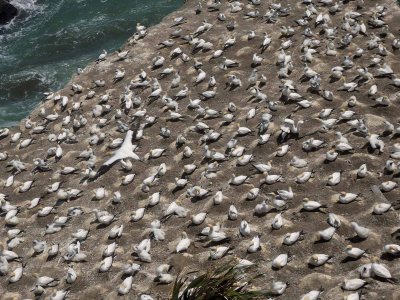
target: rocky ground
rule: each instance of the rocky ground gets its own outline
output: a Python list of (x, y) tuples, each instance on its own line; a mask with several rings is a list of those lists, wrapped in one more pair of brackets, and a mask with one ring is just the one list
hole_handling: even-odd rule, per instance
[[(244, 259), (255, 264), (266, 277), (256, 282), (255, 287), (274, 291), (279, 299), (297, 299), (313, 290), (323, 299), (393, 299), (400, 299), (400, 289), (396, 281), (400, 275), (398, 174), (400, 165), (399, 88), (399, 10), (394, 1), (290, 1), (279, 3), (255, 0), (223, 2), (219, 5), (209, 1), (187, 1), (182, 9), (168, 16), (158, 25), (148, 29), (142, 28), (116, 53), (108, 54), (81, 70), (64, 89), (51, 93), (18, 127), (0, 130), (0, 171), (2, 204), (0, 222), (3, 245), (0, 281), (4, 299), (67, 297), (72, 299), (117, 298), (133, 299), (143, 294), (167, 299), (176, 275), (205, 270), (224, 263)], [(138, 158), (119, 161), (103, 174), (97, 173), (128, 134), (133, 132), (133, 141), (127, 140), (122, 147), (135, 145)], [(368, 251), (357, 258), (349, 258), (349, 246)], [(134, 274), (123, 274), (127, 264), (140, 264), (140, 270)], [(208, 213), (200, 225), (193, 225), (192, 217), (200, 213)], [(221, 225), (208, 236), (200, 235), (204, 227)], [(335, 233), (324, 242), (319, 232), (329, 228)], [(172, 270), (156, 272), (161, 264), (171, 264)], [(115, 242), (117, 248), (104, 256), (104, 249)], [(215, 252), (229, 250), (222, 258), (212, 259)], [(110, 238), (110, 232), (121, 226), (122, 233)], [(274, 260), (281, 254), (288, 255), (288, 262)], [(150, 205), (157, 192), (161, 195), (158, 203)], [(189, 240), (180, 243), (183, 231)], [(139, 208), (145, 208), (143, 218), (139, 217)], [(47, 251), (58, 244), (52, 256)], [(103, 217), (94, 213), (94, 209), (104, 212)], [(281, 190), (293, 189), (293, 196)], [(178, 254), (177, 244), (184, 248)], [(154, 220), (161, 220), (159, 229)], [(228, 239), (216, 240), (225, 234)], [(16, 259), (6, 249), (16, 253)], [(254, 53), (261, 61), (254, 61)], [(359, 278), (363, 281), (346, 281)]]
[(0, 2), (0, 25), (3, 25), (9, 23), (12, 19), (18, 15), (18, 9), (6, 1), (2, 0)]

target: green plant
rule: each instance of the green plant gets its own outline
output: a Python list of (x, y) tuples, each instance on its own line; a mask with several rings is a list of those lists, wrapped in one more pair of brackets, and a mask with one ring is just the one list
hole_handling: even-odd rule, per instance
[(189, 279), (178, 276), (174, 284), (172, 292), (171, 300), (238, 300), (263, 299), (269, 295), (269, 292), (262, 291), (250, 290), (249, 288), (252, 282), (257, 278), (263, 276), (262, 274), (252, 275), (250, 273), (252, 267), (237, 267), (231, 263), (230, 263), (209, 271), (195, 278), (189, 282)]

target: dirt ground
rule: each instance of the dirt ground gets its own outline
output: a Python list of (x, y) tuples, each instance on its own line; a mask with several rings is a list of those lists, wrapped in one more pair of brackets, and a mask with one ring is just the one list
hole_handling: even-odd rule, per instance
[[(357, 8), (357, 1), (343, 1), (342, 9), (334, 14), (328, 12), (335, 2), (327, 6), (313, 0), (317, 13), (310, 17), (308, 26), (297, 26), (295, 21), (304, 16), (307, 6), (300, 1), (282, 1), (282, 8), (290, 8), (289, 15), (278, 17), (275, 23), (269, 23), (262, 17), (271, 7), (272, 1), (267, 0), (258, 5), (240, 0), (242, 10), (233, 14), (230, 7), (238, 3), (223, 1), (218, 11), (208, 10), (209, 3), (202, 1), (202, 13), (195, 14), (196, 1), (189, 1), (179, 10), (169, 15), (158, 25), (151, 27), (144, 38), (136, 41), (132, 38), (120, 50), (130, 50), (126, 60), (118, 60), (117, 53), (109, 54), (105, 60), (91, 63), (64, 88), (42, 103), (31, 113), (30, 119), (34, 126), (44, 124), (46, 131), (38, 135), (26, 128), (24, 120), (0, 141), (0, 153), (8, 153), (7, 159), (0, 162), (0, 181), (5, 183), (13, 171), (6, 166), (13, 160), (19, 160), (26, 164), (26, 170), (15, 175), (13, 184), (8, 187), (1, 185), (0, 192), (8, 197), (9, 204), (17, 207), (18, 225), (6, 225), (6, 213), (0, 217), (1, 237), (5, 248), (10, 239), (6, 231), (16, 228), (23, 230), (19, 237), (24, 241), (13, 249), (22, 258), (10, 262), (9, 272), (0, 278), (3, 299), (34, 299), (35, 276), (49, 276), (60, 280), (57, 286), (47, 288), (40, 298), (47, 299), (58, 290), (69, 289), (68, 299), (115, 299), (123, 277), (123, 266), (129, 261), (141, 264), (141, 270), (134, 276), (131, 292), (119, 298), (135, 299), (144, 292), (156, 299), (167, 299), (173, 285), (155, 283), (156, 267), (164, 263), (172, 265), (170, 273), (174, 276), (207, 269), (223, 263), (244, 258), (256, 263), (258, 271), (266, 277), (256, 282), (256, 288), (269, 289), (273, 281), (288, 282), (287, 290), (276, 299), (299, 299), (302, 294), (324, 287), (320, 299), (341, 299), (351, 293), (340, 289), (344, 279), (359, 278), (356, 269), (377, 257), (379, 263), (386, 265), (395, 279), (400, 277), (400, 258), (383, 253), (384, 244), (399, 244), (399, 188), (384, 193), (384, 199), (372, 191), (371, 187), (387, 181), (399, 182), (397, 171), (390, 173), (384, 171), (386, 160), (391, 159), (400, 166), (398, 158), (390, 158), (394, 144), (399, 143), (399, 135), (384, 133), (384, 120), (399, 127), (400, 105), (399, 87), (392, 85), (393, 80), (400, 71), (399, 49), (392, 48), (393, 39), (399, 39), (400, 11), (394, 1), (384, 0), (374, 1), (366, 0), (363, 8)], [(147, 116), (156, 116), (156, 123), (145, 128), (136, 153), (143, 161), (132, 160), (133, 170), (124, 172), (119, 162), (97, 180), (85, 182), (83, 172), (87, 169), (88, 161), (75, 158), (90, 145), (95, 157), (95, 172), (112, 154), (109, 146), (113, 139), (125, 137), (125, 133), (117, 131), (119, 121), (129, 125), (135, 113), (145, 109)], [(267, 175), (257, 172), (251, 163), (237, 167), (238, 158), (227, 155), (225, 161), (220, 162), (213, 178), (207, 178), (206, 166), (213, 161), (205, 158), (203, 134), (192, 130), (201, 121), (222, 136), (208, 145), (210, 150), (225, 153), (227, 143), (234, 136), (238, 146), (245, 147), (245, 154), (253, 154), (255, 163), (271, 163), (273, 169), (268, 173), (281, 175), (284, 181), (268, 185), (262, 182)], [(129, 83), (137, 77), (143, 69), (150, 79), (157, 78), (162, 88), (161, 96), (173, 97), (185, 87), (189, 88), (188, 96), (177, 100), (183, 119), (171, 122), (169, 112), (160, 99), (149, 101), (151, 88), (130, 89), (141, 98), (141, 105), (125, 111), (121, 100)], [(161, 224), (166, 236), (164, 241), (151, 241), (151, 263), (140, 262), (134, 254), (134, 246), (149, 237), (152, 221), (163, 217), (164, 212), (174, 200), (189, 211), (185, 218), (171, 217)], [(311, 107), (299, 110), (296, 101), (285, 101), (281, 96), (278, 57), (282, 41), (289, 39), (293, 42), (285, 52), (292, 56), (293, 68), (287, 79), (292, 80), (298, 94), (312, 103)], [(301, 58), (305, 27), (309, 27), (320, 44), (312, 62), (306, 65), (321, 75), (321, 90), (333, 91), (333, 101), (326, 101), (319, 92), (311, 92), (309, 81), (302, 79), (305, 64)], [(379, 57), (393, 69), (393, 77), (375, 77), (361, 84), (352, 92), (337, 90), (346, 82), (351, 82), (358, 75), (356, 67), (369, 67), (372, 57)], [(271, 222), (279, 212), (276, 208), (261, 217), (253, 214), (255, 206), (265, 200), (269, 206), (273, 205), (273, 192), (293, 188), (294, 196), (282, 213), (284, 224), (280, 230), (271, 230)], [(220, 244), (233, 246), (229, 254), (218, 260), (209, 260), (211, 247), (208, 239), (198, 236), (204, 226), (219, 222), (231, 241)], [(375, 277), (364, 279), (369, 283), (362, 291), (362, 299), (400, 299), (399, 284)], [(210, 51), (197, 50), (181, 38), (171, 38), (175, 43), (170, 47), (159, 46), (180, 26), (182, 37), (196, 31), (205, 19), (213, 27), (197, 37), (213, 44)], [(378, 134), (386, 145), (382, 153), (369, 149), (367, 137), (354, 130), (340, 115), (345, 110), (353, 110), (352, 120), (363, 119), (370, 134)], [(188, 109), (189, 101), (200, 97), (200, 93), (209, 90), (208, 81), (211, 75), (216, 76), (215, 98), (201, 101), (201, 107), (220, 111), (219, 118), (203, 118), (194, 110)], [(266, 103), (252, 96), (247, 80), (253, 70), (252, 61), (254, 52), (264, 59), (256, 70), (266, 76), (266, 81), (259, 90), (269, 98)], [(110, 270), (102, 273), (98, 272), (104, 248), (113, 241), (108, 236), (110, 228), (124, 225)], [(361, 13), (356, 22), (366, 25), (366, 34), (355, 33), (349, 47), (338, 47), (346, 32), (342, 25), (345, 15), (352, 12)], [(81, 252), (88, 254), (85, 262), (66, 262), (63, 258), (69, 245), (76, 240), (72, 235), (79, 228), (89, 230), (88, 236), (81, 244)], [(327, 28), (338, 27), (334, 42), (337, 56), (327, 56), (325, 52), (328, 41), (321, 25), (315, 26), (315, 20), (320, 13), (329, 15)], [(325, 162), (325, 154), (337, 144), (336, 131), (344, 134), (355, 151), (342, 154), (333, 162)], [(49, 133), (58, 135), (67, 129), (75, 135), (77, 143), (59, 142), (63, 153), (60, 160), (48, 155), (48, 149), (59, 144), (49, 140)], [(70, 207), (81, 207), (84, 213), (70, 218), (59, 232), (45, 235), (46, 226), (59, 216), (67, 216)], [(342, 222), (331, 241), (319, 242), (317, 231), (328, 228), (327, 212), (336, 214)], [(47, 186), (61, 181), (61, 189), (77, 188), (83, 191), (81, 197), (69, 201), (59, 201), (57, 192), (47, 193)], [(279, 138), (283, 121), (289, 117), (295, 121), (303, 120), (298, 136), (292, 135), (281, 144)], [(230, 37), (236, 37), (235, 44), (225, 49), (223, 55), (240, 63), (236, 68), (220, 69), (223, 57), (211, 59), (215, 50), (222, 49)], [(258, 146), (258, 126), (264, 112), (272, 115), (267, 132), (271, 136), (267, 143)], [(129, 221), (133, 212), (147, 205), (149, 196), (161, 191), (161, 202), (153, 207), (147, 207), (143, 219), (137, 222)], [(367, 22), (378, 9), (377, 5), (386, 5), (384, 18), (388, 31), (370, 26)], [(154, 174), (162, 163), (166, 163), (167, 171), (146, 193), (140, 188), (144, 179)], [(333, 81), (330, 76), (332, 67), (341, 66), (346, 55), (353, 59), (354, 66), (344, 71), (345, 78)], [(338, 122), (327, 132), (320, 131), (322, 122), (318, 115), (321, 109), (332, 108), (334, 112), (327, 118), (337, 118)], [(113, 214), (119, 218), (107, 226), (98, 225), (92, 210), (96, 208)], [(182, 189), (175, 189), (175, 178), (181, 178), (186, 164), (195, 164), (198, 168), (187, 177), (189, 183)], [(312, 254), (329, 254), (333, 258), (324, 265), (312, 268), (307, 263)], [(110, 105), (110, 109), (100, 117), (94, 117), (92, 111), (105, 93), (110, 95), (108, 102), (100, 105)], [(302, 211), (302, 198), (318, 201), (325, 206), (321, 212)], [(195, 185), (209, 190), (208, 195), (200, 200), (187, 197), (186, 190)], [(308, 153), (302, 149), (303, 142), (311, 138), (324, 140), (324, 147)], [(286, 266), (278, 270), (271, 269), (271, 261), (282, 252), (292, 257)], [(344, 250), (348, 244), (369, 252), (356, 260), (347, 259)], [(367, 49), (367, 41), (379, 35), (388, 55), (378, 55), (378, 48)], [(94, 145), (89, 144), (94, 125), (99, 124), (105, 118), (105, 125), (95, 127), (105, 135), (104, 141)], [(358, 239), (350, 224), (354, 221), (370, 230), (368, 239)], [(303, 238), (290, 246), (281, 243), (286, 233), (303, 231)], [(191, 245), (185, 253), (175, 253), (183, 230), (191, 240)], [(345, 205), (337, 202), (340, 191), (358, 194), (357, 200)], [(35, 158), (45, 159), (52, 171), (33, 173)], [(381, 215), (372, 214), (373, 206), (384, 201), (391, 203), (393, 208)], [(261, 250), (249, 254), (246, 249), (256, 234), (261, 235)], [(235, 120), (225, 125), (222, 116), (227, 113), (230, 101), (236, 105)], [(199, 84), (193, 84), (197, 75), (194, 60), (200, 61), (207, 78)], [(11, 135), (21, 131), (20, 141), (33, 137), (33, 143), (24, 149), (19, 146), (19, 141), (11, 143)], [(201, 212), (208, 212), (205, 222), (198, 226), (190, 226), (191, 216)], [(250, 176), (247, 182), (238, 186), (230, 185), (233, 174)], [(150, 149), (165, 148), (165, 155), (155, 159), (145, 159)], [(33, 240), (47, 241), (44, 253), (34, 255)], [(339, 170), (341, 174), (341, 182), (334, 186), (327, 185), (328, 176)], [(295, 183), (297, 176), (306, 171), (313, 171), (313, 177), (304, 184)], [(23, 276), (17, 283), (9, 283), (8, 279), (22, 263)], [(191, 58), (185, 63), (181, 57), (171, 58), (169, 53), (178, 47)], [(65, 282), (68, 265), (76, 271), (77, 279), (72, 285)], [(250, 236), (239, 235), (241, 220), (246, 220), (251, 226)], [(305, 159), (308, 165), (298, 169), (289, 164), (294, 156)], [(241, 78), (242, 86), (231, 88), (227, 84), (229, 74)], [(152, 60), (157, 54), (166, 58), (163, 67), (152, 69)], [(228, 210), (233, 203), (240, 214), (236, 221), (228, 220)], [(106, 189), (105, 199), (93, 201), (94, 191), (101, 186)], [(289, 38), (281, 37), (281, 26), (292, 26), (295, 34)], [(67, 96), (70, 101), (63, 111), (59, 101), (53, 101), (56, 95)], [(357, 170), (364, 162), (369, 170), (366, 178), (357, 178)], [(48, 258), (47, 251), (53, 244), (59, 244), (59, 253), (54, 258)], [(260, 193), (255, 200), (247, 200), (246, 195), (254, 187), (260, 187)], [(213, 197), (220, 189), (226, 197), (220, 205), (214, 205)], [(261, 53), (264, 31), (271, 37), (271, 45)], [(390, 106), (377, 106), (375, 100), (386, 95), (391, 101)], [(87, 125), (73, 129), (73, 119), (79, 120), (81, 115), (87, 119)], [(34, 180), (32, 189), (22, 193), (18, 190), (23, 182)], [(289, 145), (289, 152), (281, 158), (275, 154), (281, 145)], [(249, 135), (235, 136), (240, 125), (252, 129)], [(123, 79), (113, 83), (115, 71), (123, 67), (125, 72)], [(68, 166), (79, 169), (75, 174), (63, 175), (59, 171)], [(48, 216), (38, 217), (38, 211), (45, 207), (55, 207)], [(133, 183), (121, 185), (124, 175), (135, 173)], [(122, 194), (121, 204), (113, 204), (111, 199), (117, 190)], [(170, 65), (174, 67), (174, 73), (164, 77), (160, 76), (161, 71)], [(179, 72), (181, 81), (178, 87), (170, 88), (175, 73)], [(183, 158), (182, 151), (187, 145), (194, 152), (190, 158)], [(175, 141), (179, 134), (186, 138), (185, 146), (177, 147)], [(160, 127), (167, 127), (171, 133), (169, 138), (160, 137)], [(357, 97), (357, 105), (348, 108), (347, 102), (351, 95)], [(172, 27), (176, 17), (185, 17), (186, 23)], [(83, 89), (81, 93), (73, 93), (71, 84), (80, 84)], [(352, 58), (358, 47), (365, 50), (361, 58)], [(247, 120), (246, 115), (251, 108), (256, 108), (255, 117)], [(259, 17), (245, 18), (246, 13), (259, 10)], [(42, 117), (55, 113), (59, 116), (53, 121), (47, 121)], [(378, 92), (371, 97), (367, 92), (374, 83)], [(105, 79), (104, 87), (95, 87), (94, 80)], [(41, 199), (36, 207), (28, 209), (32, 199)], [(371, 66), (367, 70), (375, 75), (380, 66)], [(275, 101), (278, 109), (270, 110), (268, 101)], [(72, 121), (67, 126), (61, 123), (68, 114)], [(237, 22), (234, 30), (227, 30), (228, 22)], [(226, 21), (218, 21), (218, 13), (225, 13)], [(81, 102), (81, 108), (74, 112), (72, 104)], [(256, 37), (248, 41), (248, 33), (255, 30)], [(116, 118), (117, 108), (122, 110), (121, 118)], [(94, 98), (87, 98), (89, 91), (95, 91)]]

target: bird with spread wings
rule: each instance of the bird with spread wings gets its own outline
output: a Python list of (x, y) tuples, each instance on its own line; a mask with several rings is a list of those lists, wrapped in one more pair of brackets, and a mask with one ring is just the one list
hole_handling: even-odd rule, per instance
[(98, 178), (107, 172), (115, 164), (122, 159), (130, 158), (136, 160), (140, 160), (139, 156), (134, 152), (137, 146), (132, 143), (136, 140), (136, 136), (140, 126), (140, 122), (139, 118), (135, 118), (132, 122), (131, 129), (127, 131), (126, 135), (122, 144), (120, 148), (116, 150), (112, 156), (105, 162), (102, 165), (97, 172), (94, 180)]

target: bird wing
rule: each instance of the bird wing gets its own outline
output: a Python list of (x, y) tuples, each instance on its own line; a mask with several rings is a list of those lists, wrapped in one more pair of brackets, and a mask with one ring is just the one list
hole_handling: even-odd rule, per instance
[(124, 156), (123, 153), (120, 149), (116, 151), (113, 156), (112, 156), (102, 165), (104, 166), (106, 165), (111, 166), (121, 159), (125, 158), (125, 154)]
[(125, 156), (131, 158), (135, 160), (140, 160), (139, 156), (135, 153), (132, 151), (130, 153)]
[(99, 169), (93, 179), (94, 180), (95, 180), (104, 174), (109, 170), (111, 169), (113, 165), (117, 163), (122, 158), (117, 151), (114, 155), (105, 162)]

